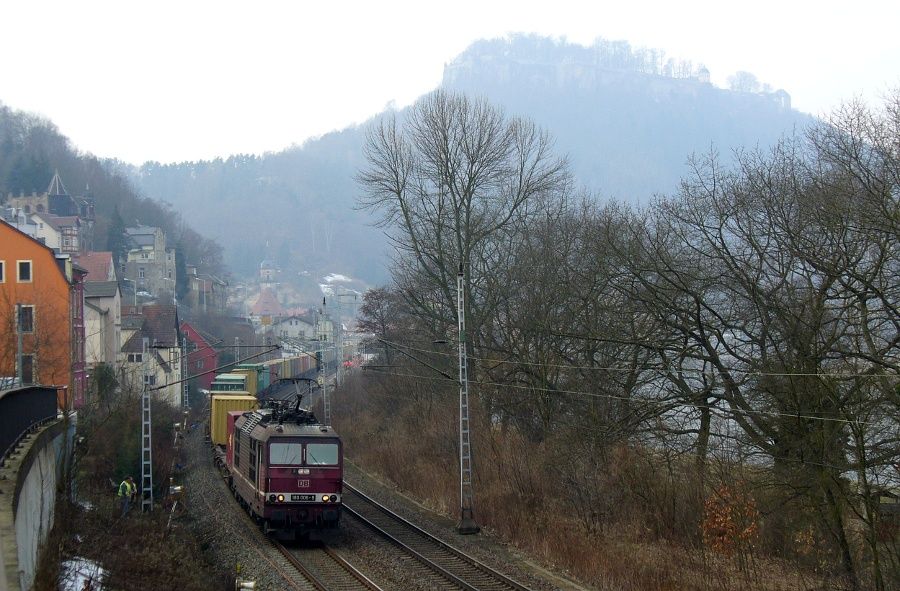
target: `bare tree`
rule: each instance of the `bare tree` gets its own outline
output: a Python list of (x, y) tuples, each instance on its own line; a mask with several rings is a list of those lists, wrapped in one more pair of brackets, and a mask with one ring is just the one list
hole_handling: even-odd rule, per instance
[(465, 270), (466, 323), (476, 348), (486, 321), (493, 316), (496, 303), (489, 289), (491, 275), (529, 219), (539, 212), (543, 204), (566, 191), (570, 182), (565, 160), (553, 156), (550, 136), (528, 121), (505, 117), (501, 110), (484, 101), (438, 90), (415, 103), (402, 124), (392, 114), (369, 129), (365, 149), (368, 165), (357, 177), (366, 193), (360, 204), (381, 213), (381, 223), (389, 228), (398, 254), (395, 279), (404, 300), (415, 314), (432, 320), (446, 336), (456, 323), (455, 302), (456, 271), (461, 267)]

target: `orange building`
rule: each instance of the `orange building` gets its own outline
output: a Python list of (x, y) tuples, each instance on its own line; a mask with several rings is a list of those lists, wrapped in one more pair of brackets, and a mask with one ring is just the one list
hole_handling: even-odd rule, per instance
[[(67, 255), (57, 255), (52, 249), (5, 223), (0, 222), (0, 380), (16, 376), (25, 383), (60, 386), (67, 386), (76, 407), (83, 405), (85, 391), (83, 290), (84, 270), (74, 266)], [(18, 377), (16, 358), (18, 343), (16, 316), (17, 304), (21, 304), (19, 322), (22, 332), (22, 375)]]

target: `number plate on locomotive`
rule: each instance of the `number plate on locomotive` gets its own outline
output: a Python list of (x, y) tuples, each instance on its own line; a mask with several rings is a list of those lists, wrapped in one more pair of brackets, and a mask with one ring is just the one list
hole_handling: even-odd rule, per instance
[(310, 480), (298, 480), (298, 482), (297, 486), (300, 488), (308, 488), (310, 485)]
[(315, 495), (311, 494), (291, 494), (291, 501), (315, 501)]

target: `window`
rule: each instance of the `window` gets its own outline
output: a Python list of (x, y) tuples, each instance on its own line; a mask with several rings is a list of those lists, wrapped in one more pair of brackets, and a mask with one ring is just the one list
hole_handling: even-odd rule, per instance
[(204, 364), (203, 360), (198, 360), (196, 363), (196, 369), (203, 369), (204, 365)]
[(302, 461), (302, 445), (299, 443), (271, 443), (269, 450), (269, 460), (270, 464), (293, 465), (301, 465)]
[(155, 386), (156, 384), (156, 375), (150, 374), (145, 374), (144, 377), (144, 384), (148, 386)]
[(139, 277), (140, 279), (144, 279), (145, 277), (145, 269), (142, 267), (140, 267), (139, 270)]
[(311, 443), (306, 446), (307, 455), (306, 460), (307, 465), (338, 465), (338, 445), (334, 443), (313, 444)]
[(0, 283), (6, 282), (5, 281), (5, 263), (4, 261), (0, 261)]
[(22, 375), (20, 376), (22, 384), (34, 384), (34, 359), (33, 355), (22, 355)]
[(142, 353), (129, 353), (127, 356), (127, 361), (131, 363), (139, 363), (143, 361), (142, 358)]
[(19, 310), (19, 330), (24, 333), (30, 333), (34, 332), (34, 305), (23, 305)]
[(17, 261), (18, 272), (18, 276), (17, 278), (19, 282), (32, 282), (32, 263), (29, 259), (29, 261), (19, 260), (21, 261)]

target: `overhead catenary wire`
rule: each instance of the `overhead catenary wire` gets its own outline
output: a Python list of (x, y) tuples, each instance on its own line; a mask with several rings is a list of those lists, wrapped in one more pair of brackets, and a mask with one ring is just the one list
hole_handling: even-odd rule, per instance
[(279, 346), (272, 346), (268, 350), (219, 366), (215, 368), (192, 375), (185, 378), (147, 389), (150, 391), (156, 391), (164, 389), (170, 386), (177, 385), (195, 378), (211, 373), (217, 372), (223, 369), (231, 366), (237, 363), (241, 363), (281, 349)]
[[(774, 460), (781, 460), (793, 462), (803, 465), (811, 465), (845, 471), (855, 469), (851, 466), (840, 466), (832, 464), (817, 462), (803, 458), (796, 458), (788, 456), (778, 456), (764, 453), (764, 457)], [(444, 378), (433, 376), (424, 376), (412, 374), (403, 374), (391, 372), (376, 371), (376, 373), (434, 381), (444, 382), (449, 381)], [(395, 400), (405, 400), (404, 398), (394, 395), (385, 395), (377, 394), (379, 398)], [(732, 420), (732, 417), (712, 412), (721, 418)], [(611, 397), (605, 395), (593, 394), (596, 397)], [(723, 410), (716, 407), (709, 407), (715, 410)], [(483, 384), (486, 382), (474, 382), (478, 384)], [(371, 367), (365, 365), (364, 369)], [(589, 393), (579, 393), (584, 394), (592, 395)], [(564, 393), (574, 393), (570, 391)], [(697, 407), (702, 407), (702, 405), (697, 405)]]
[[(730, 406), (727, 411), (716, 405), (683, 403), (677, 406), (680, 406), (702, 409), (708, 409), (711, 413), (726, 419), (733, 419), (733, 417), (718, 413), (728, 412), (734, 415), (750, 416), (757, 415), (801, 419), (825, 421), (847, 424), (877, 426), (877, 423), (859, 420), (773, 411), (736, 409)], [(628, 402), (640, 402), (661, 405), (665, 402), (648, 398), (639, 398), (609, 394), (571, 390), (555, 389), (532, 386), (483, 381), (471, 381), (476, 385), (518, 389), (536, 392), (545, 392), (554, 394), (580, 396), (623, 401)], [(456, 381), (444, 377), (428, 376), (382, 371), (375, 367), (376, 373), (451, 383)]]
[[(468, 358), (484, 362), (494, 363), (498, 366), (503, 364), (582, 370), (631, 373), (637, 370), (667, 372), (695, 373), (700, 374), (708, 372), (699, 368), (673, 368), (645, 365), (638, 368), (630, 367), (606, 366), (585, 366), (499, 359), (487, 357), (470, 356)], [(767, 372), (737, 368), (727, 368), (731, 372), (740, 373), (747, 376), (762, 377), (805, 377), (850, 378), (900, 378), (900, 373), (875, 373), (871, 372), (861, 373), (800, 372)], [(413, 351), (450, 357), (454, 357), (455, 353), (443, 351), (419, 348), (395, 342), (377, 339), (396, 347), (401, 347)]]

